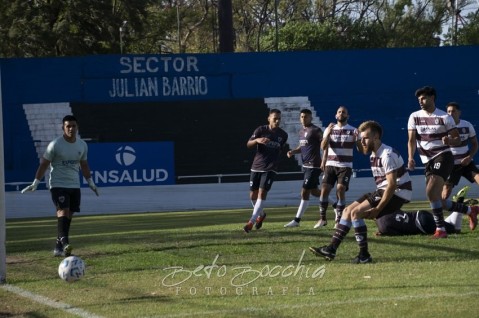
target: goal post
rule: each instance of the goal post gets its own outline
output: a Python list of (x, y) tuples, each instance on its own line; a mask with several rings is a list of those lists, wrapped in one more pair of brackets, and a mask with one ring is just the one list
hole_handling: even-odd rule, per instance
[(6, 284), (6, 227), (5, 194), (5, 177), (4, 168), (5, 170), (4, 160), (3, 119), (3, 102), (2, 95), (1, 66), (0, 62), (0, 130), (1, 134), (0, 143), (0, 284)]

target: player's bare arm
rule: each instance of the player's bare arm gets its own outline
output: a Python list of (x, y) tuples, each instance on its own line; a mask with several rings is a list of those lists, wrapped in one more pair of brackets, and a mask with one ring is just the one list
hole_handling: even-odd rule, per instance
[(414, 155), (416, 151), (417, 144), (416, 143), (416, 130), (408, 130), (408, 161), (407, 166), (408, 170), (414, 170), (416, 163), (415, 165)]

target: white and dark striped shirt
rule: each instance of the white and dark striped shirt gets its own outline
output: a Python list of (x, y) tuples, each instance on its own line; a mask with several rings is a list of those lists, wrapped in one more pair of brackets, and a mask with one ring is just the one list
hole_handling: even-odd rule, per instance
[(449, 151), (451, 151), (449, 146), (443, 144), (442, 139), (443, 137), (447, 136), (452, 129), (456, 128), (453, 118), (445, 112), (436, 108), (433, 113), (429, 114), (423, 110), (416, 111), (411, 114), (408, 121), (408, 130), (416, 130), (416, 139), (418, 150), (422, 163), (425, 164), (430, 160), (440, 154)]
[(358, 135), (358, 132), (356, 128), (348, 124), (340, 128), (336, 123), (330, 130), (332, 131), (328, 132), (329, 128), (326, 128), (325, 135), (329, 133), (329, 145), (326, 166), (346, 167), (352, 168), (353, 164), (353, 149), (355, 146)]
[(370, 156), (370, 161), (372, 173), (376, 183), (377, 189), (385, 190), (388, 185), (386, 174), (396, 171), (397, 173), (397, 187), (394, 194), (408, 201), (410, 201), (412, 197), (412, 182), (409, 174), (405, 166), (403, 158), (396, 150), (389, 146), (382, 144), (376, 152)]
[(461, 119), (457, 127), (460, 137), (461, 141), (460, 145), (456, 146), (451, 146), (451, 150), (454, 156), (454, 164), (456, 165), (460, 164), (463, 159), (469, 155), (469, 140), (475, 137), (476, 133), (474, 128), (472, 124), (468, 121)]

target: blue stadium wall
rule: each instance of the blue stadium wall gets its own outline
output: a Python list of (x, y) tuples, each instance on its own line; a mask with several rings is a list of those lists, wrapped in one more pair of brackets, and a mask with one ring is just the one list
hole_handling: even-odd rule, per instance
[[(263, 98), (274, 97), (307, 96), (325, 125), (334, 120), (335, 111), (339, 105), (347, 106), (351, 114), (350, 123), (356, 126), (366, 119), (378, 120), (385, 128), (384, 142), (395, 147), (406, 157), (407, 120), (410, 113), (419, 108), (414, 92), (419, 86), (432, 85), (438, 90), (437, 105), (442, 109), (449, 100), (461, 103), (464, 118), (470, 120), (476, 127), (479, 117), (479, 46), (465, 47), (455, 47), (304, 52), (159, 55), (117, 55), (56, 58), (0, 59), (5, 155), (5, 175), (7, 183), (31, 181), (38, 164), (38, 157), (23, 106), (29, 104), (68, 103), (80, 122), (80, 134), (96, 146), (108, 143), (112, 149), (117, 146), (123, 150), (130, 142), (147, 152), (158, 145), (165, 152), (171, 151), (171, 158), (163, 159), (171, 171), (169, 179), (161, 178), (160, 184), (178, 182), (175, 176), (217, 173), (248, 173), (253, 153), (244, 146), (250, 134), (258, 125), (266, 123), (267, 109)], [(293, 159), (284, 161), (281, 170), (299, 170)], [(355, 168), (368, 168), (367, 158), (358, 156)], [(142, 177), (128, 175), (124, 181)], [(102, 154), (97, 154), (96, 160), (102, 160)], [(142, 149), (142, 142), (151, 143)]]

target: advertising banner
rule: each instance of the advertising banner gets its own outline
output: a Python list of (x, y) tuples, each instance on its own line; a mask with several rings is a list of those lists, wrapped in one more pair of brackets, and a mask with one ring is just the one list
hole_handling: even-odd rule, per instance
[[(106, 186), (137, 186), (160, 185), (168, 185), (175, 184), (174, 153), (174, 147), (173, 142), (132, 142), (128, 143), (93, 143), (89, 144), (88, 160), (92, 173), (92, 177), (94, 181), (99, 187)], [(85, 180), (82, 181), (86, 184)]]

